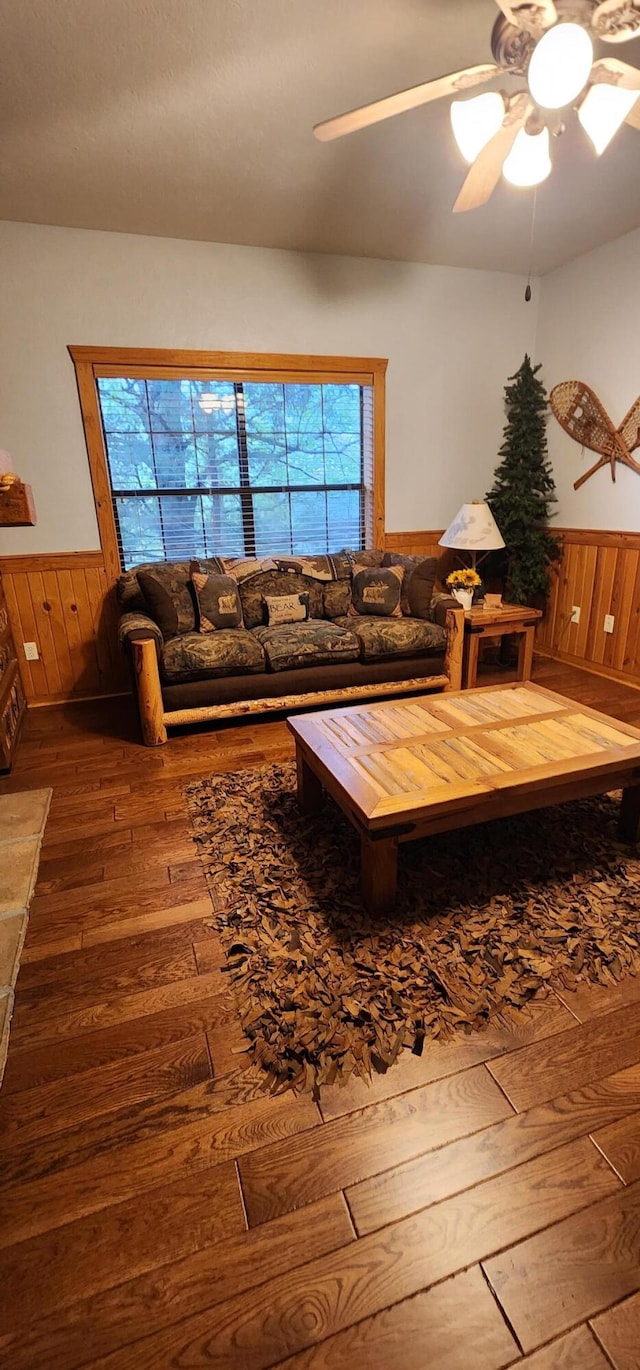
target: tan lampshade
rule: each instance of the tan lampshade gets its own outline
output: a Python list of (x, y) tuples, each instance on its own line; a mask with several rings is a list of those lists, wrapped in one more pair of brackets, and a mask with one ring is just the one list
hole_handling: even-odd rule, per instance
[(487, 502), (478, 500), (462, 505), (449, 526), (439, 541), (439, 545), (456, 550), (487, 551), (505, 547), (504, 541)]

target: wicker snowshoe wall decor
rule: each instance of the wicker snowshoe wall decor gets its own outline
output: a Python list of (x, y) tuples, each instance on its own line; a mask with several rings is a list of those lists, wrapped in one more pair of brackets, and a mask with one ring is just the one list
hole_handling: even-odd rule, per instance
[(612, 481), (616, 479), (616, 462), (620, 462), (640, 474), (640, 465), (631, 457), (631, 452), (640, 446), (640, 396), (635, 401), (617, 429), (592, 389), (586, 383), (578, 381), (565, 381), (555, 386), (550, 393), (550, 406), (556, 418), (566, 432), (584, 447), (600, 454), (600, 459), (573, 484), (576, 490), (597, 471), (608, 464), (611, 470)]

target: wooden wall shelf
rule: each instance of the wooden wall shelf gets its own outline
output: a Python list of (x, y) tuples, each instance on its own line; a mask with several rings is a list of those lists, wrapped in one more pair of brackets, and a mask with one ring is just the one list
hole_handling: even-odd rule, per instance
[(12, 485), (5, 489), (0, 488), (0, 526), (32, 526), (36, 524), (36, 516), (31, 485), (24, 484), (20, 481), (16, 481)]

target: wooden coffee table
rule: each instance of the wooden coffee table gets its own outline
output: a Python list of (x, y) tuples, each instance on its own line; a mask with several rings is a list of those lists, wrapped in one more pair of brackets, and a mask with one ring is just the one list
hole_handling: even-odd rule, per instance
[(367, 910), (380, 915), (394, 907), (399, 843), (557, 803), (621, 788), (620, 834), (628, 841), (637, 841), (640, 818), (640, 731), (534, 684), (514, 684), (335, 709), (293, 718), (287, 723), (296, 741), (299, 798), (305, 814), (318, 811), (325, 791), (335, 799), (360, 834), (362, 893)]

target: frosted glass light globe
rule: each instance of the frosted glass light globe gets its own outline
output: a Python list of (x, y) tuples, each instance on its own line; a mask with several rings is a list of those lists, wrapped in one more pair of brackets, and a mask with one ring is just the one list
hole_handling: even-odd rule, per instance
[(467, 163), (473, 163), (480, 152), (502, 125), (505, 114), (505, 106), (503, 96), (497, 92), (487, 92), (471, 99), (452, 102), (450, 112), (453, 131), (459, 149)]
[(518, 187), (530, 187), (538, 185), (547, 178), (552, 168), (549, 150), (549, 131), (545, 126), (539, 134), (530, 135), (522, 128), (518, 134), (512, 148), (503, 165), (503, 177), (511, 184)]
[(600, 155), (607, 147), (640, 96), (640, 92), (621, 89), (603, 83), (591, 87), (578, 112), (579, 121), (593, 144), (596, 154)]
[(560, 23), (549, 29), (538, 42), (533, 52), (528, 69), (528, 83), (531, 94), (536, 103), (544, 108), (558, 109), (570, 103), (580, 92), (588, 80), (593, 60), (593, 46), (587, 31), (575, 23)]

